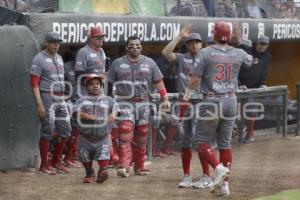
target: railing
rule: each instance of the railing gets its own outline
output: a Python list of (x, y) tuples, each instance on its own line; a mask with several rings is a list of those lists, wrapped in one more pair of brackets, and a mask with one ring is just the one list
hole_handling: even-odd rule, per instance
[[(280, 126), (282, 126), (282, 136), (286, 138), (287, 132), (287, 127), (288, 105), (288, 87), (285, 85), (278, 86), (272, 86), (264, 88), (251, 89), (243, 90), (238, 90), (236, 93), (239, 102), (240, 102), (246, 99), (255, 99), (267, 97), (276, 97), (277, 101), (264, 101), (265, 105), (272, 106), (272, 109), (277, 111), (276, 116), (276, 122), (277, 134), (280, 130)], [(182, 93), (168, 93), (168, 96), (171, 102), (178, 102), (182, 99), (183, 95)], [(150, 133), (149, 135), (148, 146), (147, 151), (150, 159), (152, 155), (152, 138)], [(159, 102), (160, 98), (159, 94), (151, 94), (152, 98), (154, 102)], [(298, 97), (300, 98), (300, 83), (297, 88), (299, 89)], [(194, 96), (194, 99), (202, 99), (198, 96)], [(298, 120), (298, 132), (300, 125), (300, 120)], [(300, 111), (298, 111), (298, 119), (300, 119)], [(150, 125), (150, 132), (151, 134), (151, 123)]]

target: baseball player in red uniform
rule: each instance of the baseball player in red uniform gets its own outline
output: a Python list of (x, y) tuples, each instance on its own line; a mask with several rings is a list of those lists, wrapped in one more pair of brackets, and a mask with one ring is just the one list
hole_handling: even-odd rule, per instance
[(110, 127), (116, 116), (118, 108), (115, 102), (115, 100), (108, 96), (103, 95), (101, 90), (102, 78), (97, 74), (88, 74), (85, 79), (85, 83), (88, 95), (77, 100), (74, 113), (77, 117), (80, 133), (78, 149), (79, 151), (79, 159), (82, 163), (85, 169), (86, 175), (83, 181), (85, 183), (95, 183), (95, 174), (93, 166), (93, 160), (98, 161), (99, 169), (97, 174), (96, 183), (102, 183), (109, 178), (107, 168), (109, 164), (110, 155), (109, 152), (111, 127)]
[[(190, 78), (193, 67), (200, 61), (199, 56), (199, 51), (202, 47), (202, 43), (201, 36), (197, 33), (191, 33), (192, 29), (190, 25), (186, 25), (181, 31), (180, 34), (165, 47), (162, 52), (168, 61), (175, 64), (175, 68), (177, 77), (176, 88), (179, 93), (184, 93), (187, 83)], [(184, 175), (178, 186), (181, 188), (186, 188), (192, 186), (199, 188), (207, 188), (212, 184), (212, 180), (210, 178), (209, 166), (207, 162), (200, 157), (200, 159), (203, 171), (203, 176), (199, 181), (194, 184), (192, 182), (192, 178), (190, 175), (190, 165), (192, 157), (192, 145), (195, 129), (195, 125), (196, 119), (197, 118), (193, 117), (188, 120), (184, 120), (183, 124), (184, 130), (184, 135), (182, 143), (181, 154), (183, 173)], [(187, 48), (188, 52), (184, 54), (178, 53), (173, 52), (177, 44), (183, 40)], [(197, 89), (192, 98), (193, 99), (192, 103), (195, 105), (200, 102), (201, 92), (200, 94), (200, 89)], [(200, 98), (195, 98), (197, 96)]]
[[(139, 38), (134, 36), (128, 37), (126, 48), (127, 52), (125, 56), (119, 58), (113, 61), (108, 74), (108, 81), (116, 87), (115, 97), (120, 107), (120, 115), (117, 120), (118, 122), (118, 139), (119, 143), (118, 147), (119, 159), (119, 164), (117, 170), (117, 174), (122, 177), (129, 177), (129, 166), (132, 159), (134, 162), (134, 169), (135, 175), (145, 175), (149, 174), (149, 169), (145, 168), (144, 163), (146, 152), (146, 146), (149, 129), (149, 116), (150, 112), (149, 107), (149, 93), (150, 95), (152, 85), (154, 85), (159, 92), (161, 97), (163, 100), (163, 105), (169, 105), (167, 94), (163, 81), (163, 77), (157, 65), (152, 59), (141, 54), (142, 46)], [(132, 142), (133, 147), (130, 146)]]
[(45, 49), (36, 55), (33, 60), (30, 72), (31, 78), (31, 83), (33, 92), (37, 106), (38, 115), (40, 119), (41, 123), (39, 146), (41, 161), (40, 171), (46, 174), (51, 175), (56, 174), (55, 170), (50, 166), (50, 162), (48, 160), (49, 140), (51, 140), (54, 132), (55, 127), (59, 135), (58, 142), (55, 147), (53, 158), (51, 164), (58, 172), (67, 173), (70, 171), (61, 164), (61, 156), (66, 142), (70, 135), (71, 129), (69, 113), (64, 98), (64, 89), (65, 89), (63, 60), (59, 54), (57, 54), (60, 44), (62, 41), (58, 33), (50, 32), (45, 35)]
[[(250, 67), (252, 63), (253, 58), (243, 50), (234, 48), (228, 45), (231, 39), (230, 26), (225, 22), (220, 21), (215, 24), (214, 29), (214, 39), (216, 44), (202, 49), (199, 53), (199, 61), (193, 70), (192, 76), (188, 83), (183, 100), (188, 101), (196, 89), (199, 87), (203, 95), (203, 101), (197, 107), (196, 111), (197, 116), (195, 140), (198, 145), (197, 150), (200, 157), (211, 165), (216, 172), (216, 176), (210, 188), (211, 192), (215, 192), (220, 191), (220, 195), (229, 196), (230, 194), (228, 179), (229, 172), (232, 162), (231, 141), (232, 131), (236, 117), (237, 111), (237, 100), (235, 92), (238, 87), (237, 82), (238, 73), (242, 65)], [(220, 159), (218, 160), (210, 144), (216, 140), (220, 154)], [(181, 108), (180, 117), (184, 112), (183, 111), (188, 108), (182, 104)]]

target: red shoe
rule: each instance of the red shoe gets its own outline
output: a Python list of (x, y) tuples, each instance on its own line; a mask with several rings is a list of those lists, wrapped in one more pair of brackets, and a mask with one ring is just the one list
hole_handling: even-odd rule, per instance
[(106, 170), (99, 170), (98, 173), (96, 181), (98, 183), (103, 183), (108, 179), (109, 175), (108, 171)]
[(140, 176), (146, 176), (150, 174), (150, 170), (146, 168), (141, 168), (143, 169), (135, 169), (134, 171), (135, 175)]
[(45, 175), (56, 175), (56, 174), (55, 170), (50, 168), (51, 167), (43, 167), (41, 166), (39, 170), (39, 172)]
[(96, 179), (95, 178), (94, 168), (93, 170), (92, 168), (93, 172), (90, 176), (85, 176), (83, 180), (83, 183), (95, 183)]
[(58, 164), (53, 164), (53, 166), (56, 170), (58, 173), (70, 173), (70, 171), (64, 166), (60, 163), (56, 163)]
[(67, 160), (63, 160), (63, 164), (67, 167), (72, 168), (79, 168), (82, 166), (80, 164), (75, 161), (70, 159), (65, 159)]

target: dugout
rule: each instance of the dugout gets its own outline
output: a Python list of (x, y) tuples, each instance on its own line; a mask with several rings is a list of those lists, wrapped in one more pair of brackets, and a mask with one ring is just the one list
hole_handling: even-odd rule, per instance
[[(141, 38), (144, 48), (143, 53), (152, 57), (161, 65), (166, 64), (161, 57), (161, 51), (165, 45), (177, 35), (184, 24), (191, 23), (193, 26), (193, 31), (200, 33), (205, 43), (207, 37), (211, 32), (215, 21), (222, 20), (228, 21), (231, 25), (237, 22), (241, 24), (243, 39), (249, 39), (255, 42), (258, 36), (262, 34), (269, 36), (271, 42), (269, 48), (272, 57), (269, 69), (267, 82), (269, 86), (282, 85), (288, 85), (290, 93), (290, 97), (296, 99), (296, 91), (295, 84), (300, 81), (298, 74), (300, 69), (298, 66), (300, 61), (297, 53), (300, 47), (300, 20), (274, 19), (222, 18), (192, 17), (174, 17), (126, 15), (118, 15), (59, 13), (28, 13), (26, 16), (26, 26), (28, 26), (36, 37), (40, 44), (42, 44), (44, 33), (48, 31), (56, 31), (60, 33), (64, 41), (61, 52), (68, 51), (68, 46), (73, 46), (77, 49), (85, 44), (89, 27), (94, 26), (100, 26), (107, 35), (105, 39), (106, 43), (105, 47), (106, 53), (112, 60), (123, 54), (125, 40), (131, 35), (137, 35)], [(172, 71), (165, 71), (166, 78), (172, 79)]]
[[(300, 20), (272, 19), (253, 19), (231, 18), (226, 19), (197, 17), (175, 17), (120, 15), (107, 15), (64, 13), (24, 13), (21, 21), (16, 22), (26, 26), (6, 26), (0, 27), (2, 57), (0, 61), (1, 71), (1, 81), (0, 126), (0, 149), (1, 153), (0, 169), (8, 169), (21, 167), (32, 166), (37, 152), (37, 144), (39, 133), (38, 121), (35, 112), (35, 107), (29, 83), (28, 72), (33, 57), (38, 51), (39, 47), (43, 45), (44, 34), (49, 31), (55, 31), (60, 33), (64, 41), (59, 52), (64, 58), (65, 62), (73, 59), (78, 49), (86, 43), (88, 27), (100, 25), (106, 34), (104, 51), (110, 58), (109, 62), (124, 53), (125, 40), (131, 35), (137, 35), (141, 38), (143, 45), (143, 53), (157, 60), (159, 66), (168, 65), (161, 56), (161, 52), (165, 45), (177, 35), (184, 24), (191, 23), (194, 31), (200, 33), (204, 42), (211, 31), (215, 21), (224, 20), (232, 24), (238, 21), (241, 25), (243, 38), (255, 41), (258, 35), (264, 34), (270, 37), (271, 42), (269, 48), (272, 57), (269, 69), (267, 82), (269, 86), (288, 85), (290, 98), (296, 98), (296, 91), (295, 84), (300, 81), (299, 72), (299, 66), (300, 59), (297, 55), (300, 45)], [(173, 92), (174, 78), (171, 70), (163, 71), (168, 91)]]

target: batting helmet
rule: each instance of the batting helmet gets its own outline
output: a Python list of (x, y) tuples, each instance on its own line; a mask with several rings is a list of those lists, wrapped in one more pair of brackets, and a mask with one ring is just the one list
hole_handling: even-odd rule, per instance
[(227, 22), (222, 21), (218, 21), (220, 22), (216, 22), (214, 28), (213, 32), (214, 34), (214, 39), (217, 41), (230, 42), (231, 38), (231, 34), (230, 27)]
[(106, 36), (106, 33), (105, 35), (103, 31), (102, 33), (102, 30), (98, 27), (91, 27), (89, 35), (89, 37), (105, 36)]
[(100, 81), (100, 85), (102, 85), (102, 77), (101, 77), (97, 74), (90, 74), (86, 76), (84, 82), (85, 80), (85, 85), (86, 87), (88, 83), (93, 79), (98, 79)]

